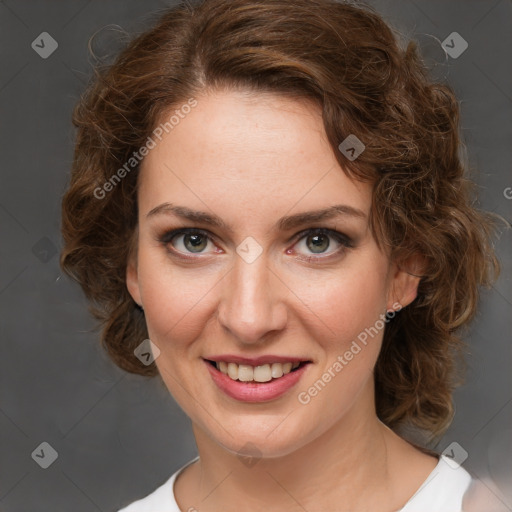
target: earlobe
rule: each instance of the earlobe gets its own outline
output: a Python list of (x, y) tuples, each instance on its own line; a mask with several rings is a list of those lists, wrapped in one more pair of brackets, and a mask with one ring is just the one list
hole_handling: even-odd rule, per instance
[(387, 310), (396, 310), (398, 306), (400, 309), (406, 307), (416, 299), (418, 288), (422, 275), (424, 267), (423, 258), (416, 254), (399, 265), (394, 263), (394, 273), (390, 288), (390, 293), (388, 297)]

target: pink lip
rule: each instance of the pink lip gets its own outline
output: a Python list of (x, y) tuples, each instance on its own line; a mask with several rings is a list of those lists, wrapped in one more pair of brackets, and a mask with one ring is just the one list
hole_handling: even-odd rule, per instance
[[(213, 380), (220, 390), (230, 397), (245, 402), (263, 402), (277, 399), (293, 387), (302, 377), (308, 365), (304, 364), (295, 370), (279, 378), (265, 383), (247, 382), (236, 381), (219, 371), (216, 367), (205, 361), (208, 370)], [(235, 362), (233, 361), (226, 361), (226, 359), (221, 360), (228, 362)]]
[(217, 355), (203, 358), (205, 359), (217, 362), (223, 361), (227, 363), (245, 364), (253, 366), (257, 366), (265, 364), (280, 363), (293, 362), (291, 363), (308, 361), (308, 359), (304, 359), (288, 356), (266, 355), (252, 358), (230, 354), (226, 354), (224, 355)]

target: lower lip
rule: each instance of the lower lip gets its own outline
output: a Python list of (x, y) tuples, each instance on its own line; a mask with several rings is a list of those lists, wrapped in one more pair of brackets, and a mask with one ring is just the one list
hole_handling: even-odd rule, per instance
[(263, 402), (273, 400), (279, 398), (292, 388), (302, 377), (309, 363), (304, 364), (296, 370), (271, 381), (263, 383), (235, 381), (220, 371), (215, 367), (206, 361), (204, 361), (213, 380), (220, 390), (230, 397), (240, 401), (249, 402)]

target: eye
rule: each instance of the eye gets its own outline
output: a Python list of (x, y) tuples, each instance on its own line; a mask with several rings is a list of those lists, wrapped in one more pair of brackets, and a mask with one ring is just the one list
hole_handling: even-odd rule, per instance
[[(347, 236), (337, 231), (325, 228), (312, 228), (296, 234), (297, 241), (287, 253), (300, 253), (300, 259), (308, 261), (316, 261), (340, 255), (347, 249), (354, 247), (353, 241)], [(214, 243), (214, 239), (208, 232), (195, 228), (183, 228), (169, 231), (158, 237), (157, 240), (176, 256), (184, 258), (196, 258), (192, 255), (224, 252)]]
[[(343, 252), (348, 248), (353, 248), (353, 241), (345, 235), (337, 231), (325, 228), (312, 228), (298, 234), (298, 237), (300, 237), (297, 243), (294, 245), (293, 250), (305, 255), (305, 259), (309, 261), (316, 260), (339, 254)], [(322, 256), (310, 256), (315, 255), (324, 255)]]
[(166, 246), (172, 246), (172, 251), (186, 255), (187, 254), (202, 254), (206, 252), (215, 252), (213, 251), (204, 251), (210, 244), (210, 248), (216, 249), (216, 247), (208, 233), (199, 229), (193, 228), (184, 228), (182, 229), (170, 231), (159, 237), (159, 241)]

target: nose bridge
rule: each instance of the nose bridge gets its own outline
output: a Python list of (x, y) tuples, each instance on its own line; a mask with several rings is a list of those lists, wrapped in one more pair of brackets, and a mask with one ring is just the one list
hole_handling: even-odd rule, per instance
[(223, 327), (228, 330), (236, 337), (238, 341), (245, 344), (259, 342), (268, 332), (282, 329), (286, 322), (286, 314), (285, 307), (279, 296), (279, 290), (275, 283), (276, 279), (269, 267), (263, 254), (250, 264), (241, 257), (236, 257), (229, 284), (225, 289), (222, 302), (219, 307), (219, 319)]

